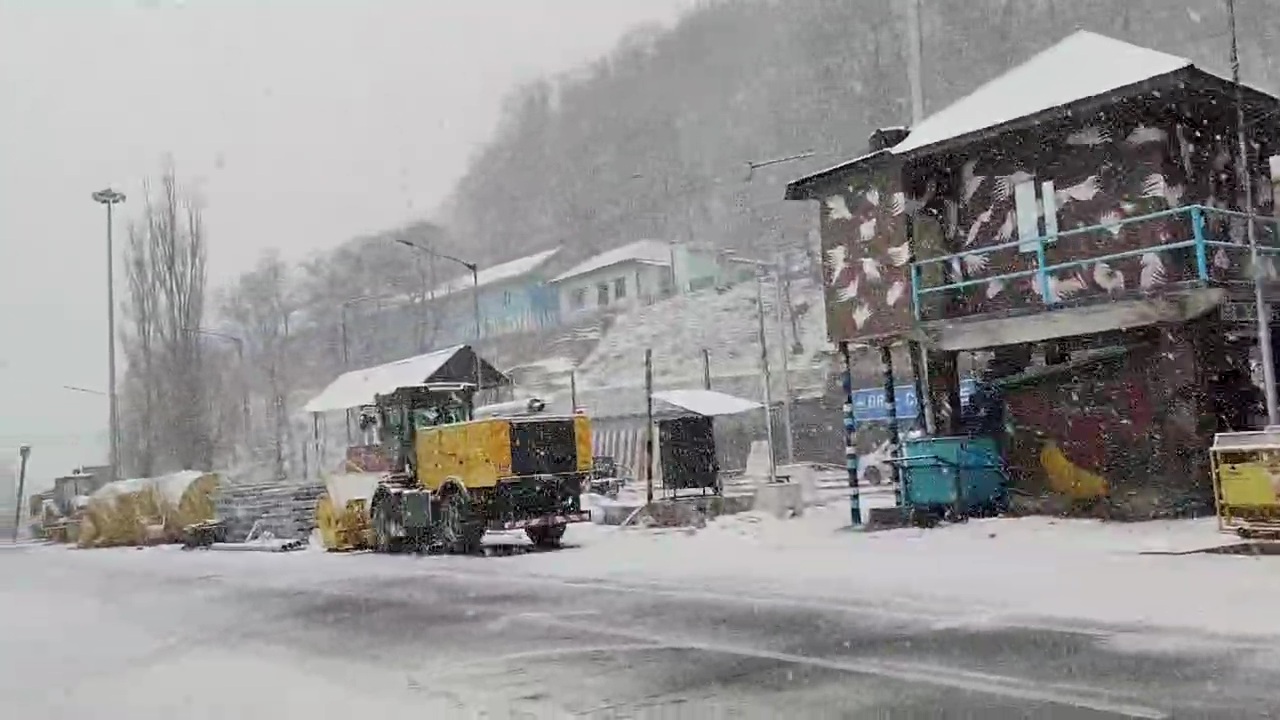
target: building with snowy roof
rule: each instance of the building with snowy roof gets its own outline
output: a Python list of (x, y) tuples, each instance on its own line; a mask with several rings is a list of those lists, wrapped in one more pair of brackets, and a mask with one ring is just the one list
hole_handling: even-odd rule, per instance
[[(915, 125), (876, 133), (868, 154), (789, 184), (786, 197), (819, 201), (828, 334), (833, 343), (888, 344), (912, 339), (930, 351), (929, 404), (940, 419), (939, 432), (956, 431), (958, 383), (954, 370), (958, 352), (992, 351), (991, 374), (1006, 384), (1006, 409), (1026, 426), (1010, 458), (1055, 493), (1071, 496), (1086, 485), (1109, 497), (1163, 495), (1171, 485), (1204, 499), (1208, 447), (1223, 405), (1240, 404), (1251, 346), (1254, 268), (1250, 260), (1249, 224), (1263, 247), (1274, 247), (1274, 189), (1280, 167), (1279, 99), (1208, 73), (1184, 58), (1081, 30)], [(1260, 273), (1276, 279), (1275, 251), (1263, 249)], [(1247, 172), (1241, 172), (1238, 110), (1248, 139)]]
[(641, 240), (593, 256), (567, 269), (549, 280), (549, 284), (555, 287), (562, 318), (608, 307), (650, 303), (678, 292), (686, 292), (715, 284), (721, 273), (715, 250), (679, 243), (673, 243), (657, 240)]

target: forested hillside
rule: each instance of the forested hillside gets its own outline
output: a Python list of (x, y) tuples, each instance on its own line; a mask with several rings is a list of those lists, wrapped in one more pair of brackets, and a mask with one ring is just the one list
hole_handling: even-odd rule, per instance
[[(570, 72), (512, 89), (499, 125), (430, 224), (407, 217), (405, 227), (377, 229), (299, 267), (287, 266), (268, 250), (258, 267), (232, 283), (210, 305), (220, 321), (242, 339), (247, 364), (255, 369), (236, 381), (252, 392), (258, 430), (274, 427), (273, 451), (278, 458), (288, 439), (280, 436), (301, 391), (321, 386), (345, 365), (340, 320), (349, 319), (351, 361), (367, 366), (433, 346), (433, 316), (421, 306), (427, 289), (458, 271), (387, 240), (399, 235), (490, 264), (556, 246), (566, 248), (562, 263), (642, 238), (698, 240), (765, 254), (779, 246), (813, 248), (815, 208), (781, 201), (786, 181), (863, 153), (871, 129), (910, 122), (905, 3), (895, 0), (706, 0), (671, 27), (636, 27), (609, 55)], [(1208, 69), (1226, 73), (1229, 41), (1224, 0), (920, 0), (923, 91), (927, 115), (1077, 29), (1088, 29), (1190, 58)], [(1244, 78), (1266, 89), (1280, 88), (1271, 40), (1280, 36), (1280, 0), (1237, 0)], [(748, 173), (748, 163), (808, 152), (814, 156)], [(408, 299), (411, 307), (394, 318), (375, 299), (391, 294)]]
[[(497, 257), (563, 244), (582, 254), (641, 237), (693, 237), (733, 246), (756, 246), (774, 241), (801, 242), (808, 226), (804, 209), (783, 208), (780, 189), (787, 179), (862, 153), (869, 131), (881, 125), (910, 123), (903, 3), (889, 0), (710, 1), (670, 30), (637, 29), (609, 56), (577, 72), (528, 84), (511, 95), (505, 121), (459, 183), (447, 213), (449, 227), (460, 237), (473, 238)], [(1225, 2), (1213, 0), (920, 0), (925, 113), (938, 109), (1079, 27), (1192, 58), (1200, 65), (1226, 73), (1228, 53)], [(1280, 1), (1238, 0), (1244, 78), (1271, 89), (1278, 79), (1270, 41), (1280, 35)], [(746, 182), (745, 162), (789, 155), (812, 148), (813, 160), (776, 166)]]

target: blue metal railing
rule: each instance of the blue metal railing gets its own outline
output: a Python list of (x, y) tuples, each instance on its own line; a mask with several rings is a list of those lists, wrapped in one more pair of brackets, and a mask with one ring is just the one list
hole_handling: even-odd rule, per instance
[[(1206, 216), (1211, 214), (1253, 222), (1258, 221), (1276, 227), (1280, 218), (1207, 207), (1198, 204), (1127, 218), (1119, 222), (1121, 226), (1186, 215), (1191, 217), (1192, 239), (1138, 248), (1120, 252), (1081, 258), (1052, 265), (1048, 264), (1046, 247), (1060, 239), (1115, 230), (1116, 224), (1107, 225), (1101, 224), (1054, 233), (1030, 239), (1020, 239), (942, 256), (921, 259), (911, 264), (910, 271), (913, 307), (916, 319), (921, 320), (922, 297), (931, 294), (950, 292), (977, 285), (984, 285), (995, 280), (1006, 281), (1035, 276), (1039, 285), (1041, 298), (1046, 305), (1055, 304), (1049, 283), (1050, 274), (1063, 269), (1076, 268), (1138, 256), (1151, 252), (1195, 248), (1196, 280), (1205, 283), (1210, 282), (1209, 249), (1219, 247), (1232, 251), (1250, 251), (1249, 245), (1210, 239), (1206, 230)], [(1036, 268), (986, 276), (925, 287), (921, 275), (921, 268), (928, 265), (949, 263), (969, 256), (982, 255), (1015, 248), (1024, 248), (1035, 242)], [(1258, 238), (1259, 253), (1280, 254), (1280, 247), (1263, 244), (1263, 238)]]

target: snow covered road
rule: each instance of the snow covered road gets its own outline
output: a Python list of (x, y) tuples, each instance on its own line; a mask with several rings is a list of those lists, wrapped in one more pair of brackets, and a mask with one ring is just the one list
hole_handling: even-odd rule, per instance
[[(962, 607), (948, 617), (886, 595), (876, 602), (754, 586), (749, 572), (730, 583), (745, 553), (765, 563), (781, 551), (763, 522), (755, 534), (712, 530), (697, 538), (678, 533), (594, 536), (600, 528), (576, 528), (584, 547), (507, 559), (190, 553), (170, 549), (81, 551), (45, 548), (0, 551), (0, 691), (18, 718), (308, 718), (376, 713), (412, 713), (418, 717), (782, 717), (966, 718), (1260, 717), (1280, 703), (1280, 675), (1267, 644), (1243, 638), (1209, 640), (1175, 632), (1019, 627), (992, 621), (978, 623)], [(721, 572), (705, 583), (690, 579), (694, 554), (723, 550), (736, 541), (737, 557), (702, 558)], [(846, 574), (857, 579), (860, 554), (851, 550)], [(817, 527), (809, 527), (813, 552), (824, 545)], [(792, 526), (788, 543), (804, 542), (803, 526)], [(604, 555), (620, 560), (607, 574)]]

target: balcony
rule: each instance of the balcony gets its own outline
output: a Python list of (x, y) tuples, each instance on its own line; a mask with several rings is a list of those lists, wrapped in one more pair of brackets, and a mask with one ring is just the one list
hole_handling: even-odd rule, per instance
[(1275, 256), (1280, 253), (1276, 218), (1194, 205), (1127, 218), (1109, 217), (1101, 224), (919, 260), (911, 265), (912, 304), (919, 329), (928, 341), (944, 350), (967, 350), (1096, 333), (1167, 322), (1181, 322), (1203, 315), (1222, 303), (1252, 298), (1253, 274), (1247, 227), (1252, 221), (1256, 231), (1260, 272), (1267, 294), (1278, 288)]

